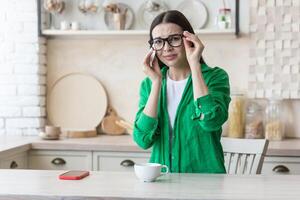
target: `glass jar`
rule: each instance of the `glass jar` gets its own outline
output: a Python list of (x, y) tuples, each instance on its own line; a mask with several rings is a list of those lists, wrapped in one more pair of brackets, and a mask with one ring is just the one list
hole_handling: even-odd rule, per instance
[(219, 9), (219, 14), (218, 12), (216, 23), (218, 27), (218, 28), (223, 29), (227, 29), (231, 28), (232, 21), (231, 18), (231, 9), (229, 8), (223, 8)]
[(256, 139), (263, 138), (263, 110), (261, 106), (257, 103), (253, 101), (249, 101), (248, 105), (247, 105), (245, 121), (245, 138), (252, 139)]
[(265, 113), (265, 138), (269, 140), (282, 140), (284, 136), (284, 123), (282, 117), (283, 116), (282, 113), (283, 113), (282, 108), (282, 101), (279, 99), (271, 99), (268, 101), (268, 105), (266, 106)]
[(244, 136), (244, 111), (245, 99), (244, 94), (239, 92), (236, 92), (231, 95), (231, 101), (229, 107), (228, 126), (228, 134), (227, 132), (228, 137), (237, 138), (243, 138)]

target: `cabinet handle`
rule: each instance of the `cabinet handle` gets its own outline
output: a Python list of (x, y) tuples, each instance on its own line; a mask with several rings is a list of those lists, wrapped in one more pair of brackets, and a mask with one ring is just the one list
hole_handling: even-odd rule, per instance
[(60, 158), (56, 158), (52, 160), (51, 163), (55, 165), (65, 165), (66, 163), (66, 161), (64, 159)]
[(123, 160), (120, 164), (121, 166), (126, 167), (130, 167), (134, 166), (135, 163), (131, 160)]
[(12, 161), (10, 165), (10, 169), (15, 169), (19, 166), (18, 165), (16, 161)]
[(290, 171), (286, 166), (282, 165), (278, 165), (276, 166), (271, 170), (277, 173), (288, 173)]

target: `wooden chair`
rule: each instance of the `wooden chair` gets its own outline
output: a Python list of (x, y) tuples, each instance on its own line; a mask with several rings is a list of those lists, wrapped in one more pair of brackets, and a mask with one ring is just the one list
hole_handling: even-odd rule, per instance
[(225, 169), (226, 167), (227, 174), (260, 174), (264, 160), (268, 145), (268, 140), (262, 139), (244, 139), (228, 138), (222, 137), (221, 141), (223, 148), (225, 164)]

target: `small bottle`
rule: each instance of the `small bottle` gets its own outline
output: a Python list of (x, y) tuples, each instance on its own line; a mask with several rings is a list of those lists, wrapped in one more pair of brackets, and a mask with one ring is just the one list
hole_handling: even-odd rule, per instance
[(227, 29), (231, 28), (232, 23), (231, 16), (231, 9), (229, 8), (221, 8), (220, 7), (219, 12), (217, 16), (216, 25), (217, 23), (218, 28), (223, 29)]
[(282, 117), (282, 101), (279, 99), (269, 99), (268, 104), (266, 107), (265, 112), (265, 138), (269, 140), (282, 140), (284, 137), (284, 123)]
[(244, 112), (245, 98), (243, 93), (239, 91), (236, 91), (231, 94), (231, 101), (229, 107), (228, 127), (228, 134), (227, 132), (228, 137), (237, 138), (243, 138), (244, 136)]
[(245, 128), (245, 138), (252, 139), (257, 139), (262, 138), (264, 137), (263, 132), (263, 110), (261, 106), (257, 103), (253, 101), (249, 101), (247, 107), (246, 111)]

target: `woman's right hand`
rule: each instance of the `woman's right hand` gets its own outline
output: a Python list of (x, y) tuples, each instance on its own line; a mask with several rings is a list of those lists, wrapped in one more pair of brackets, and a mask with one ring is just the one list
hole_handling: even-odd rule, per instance
[(162, 81), (162, 76), (158, 62), (158, 61), (155, 55), (153, 62), (152, 67), (150, 65), (151, 55), (153, 50), (152, 50), (150, 51), (149, 51), (144, 60), (143, 65), (144, 65), (143, 68), (144, 73), (150, 78), (152, 82)]

